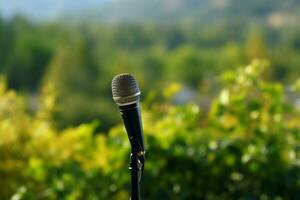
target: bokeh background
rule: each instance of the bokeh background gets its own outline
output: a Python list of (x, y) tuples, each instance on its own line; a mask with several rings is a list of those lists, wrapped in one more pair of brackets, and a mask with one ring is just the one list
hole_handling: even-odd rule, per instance
[(142, 92), (143, 118), (147, 151), (147, 161), (141, 188), (142, 199), (224, 199), (267, 200), (300, 199), (300, 20), (300, 1), (293, 0), (105, 0), (0, 0), (0, 199), (20, 200), (53, 199), (118, 199), (129, 199), (130, 173), (128, 169), (130, 148), (117, 107), (111, 97), (111, 79), (118, 73), (129, 72), (137, 78)]

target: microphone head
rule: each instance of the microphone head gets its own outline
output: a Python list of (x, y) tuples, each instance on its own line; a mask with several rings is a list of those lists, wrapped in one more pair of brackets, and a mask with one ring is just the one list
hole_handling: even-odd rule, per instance
[(114, 101), (115, 101), (118, 106), (124, 106), (133, 104), (138, 102), (140, 97), (141, 92), (140, 91), (137, 82), (133, 76), (127, 73), (123, 73), (125, 74), (120, 74), (115, 76), (112, 81), (112, 93)]

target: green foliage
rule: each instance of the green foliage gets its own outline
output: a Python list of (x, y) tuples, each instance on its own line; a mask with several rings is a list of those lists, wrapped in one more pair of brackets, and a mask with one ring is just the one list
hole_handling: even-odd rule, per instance
[[(203, 23), (192, 26), (188, 24), (175, 25), (149, 24), (130, 24), (122, 25), (96, 24), (72, 25), (58, 22), (52, 23), (32, 23), (21, 17), (16, 17), (9, 20), (0, 20), (0, 73), (7, 77), (8, 87), (16, 90), (31, 99), (47, 84), (53, 84), (57, 92), (57, 105), (52, 114), (56, 127), (61, 128), (78, 125), (83, 122), (88, 122), (98, 118), (101, 122), (100, 130), (105, 131), (119, 122), (116, 115), (111, 114), (114, 105), (111, 100), (110, 83), (113, 76), (118, 73), (128, 72), (136, 75), (146, 97), (154, 89), (163, 87), (171, 82), (177, 82), (192, 90), (214, 94), (208, 88), (219, 89), (217, 85), (208, 84), (206, 80), (213, 80), (217, 75), (225, 70), (232, 70), (236, 66), (240, 66), (256, 58), (269, 58), (272, 62), (272, 67), (266, 75), (270, 79), (287, 83), (297, 78), (298, 70), (300, 63), (299, 56), (299, 28), (295, 27), (276, 29), (262, 23), (241, 23), (239, 18), (217, 23)], [(251, 2), (246, 8), (255, 11), (258, 2)], [(238, 14), (231, 11), (237, 7), (228, 7), (230, 13)], [(245, 4), (234, 1), (234, 5)], [(269, 5), (263, 3), (262, 7)]]
[[(142, 199), (299, 199), (300, 175), (300, 154), (299, 150), (300, 136), (299, 115), (293, 106), (287, 104), (283, 86), (278, 83), (267, 82), (262, 78), (264, 71), (268, 66), (268, 62), (255, 60), (252, 64), (238, 70), (224, 73), (222, 77), (223, 89), (213, 103), (208, 113), (203, 113), (198, 105), (192, 104), (181, 106), (173, 106), (166, 103), (144, 105), (143, 118), (147, 151), (147, 160), (142, 185)], [(14, 92), (6, 89), (4, 84), (0, 84), (0, 187), (0, 199), (70, 199), (128, 199), (130, 178), (128, 167), (130, 145), (122, 125), (112, 128), (107, 135), (100, 134), (94, 135), (95, 123), (85, 124), (59, 131), (54, 128), (49, 113), (53, 109), (55, 96), (51, 95), (51, 89), (45, 89), (45, 95), (41, 97), (41, 105), (37, 113), (33, 115), (28, 114), (24, 100)]]

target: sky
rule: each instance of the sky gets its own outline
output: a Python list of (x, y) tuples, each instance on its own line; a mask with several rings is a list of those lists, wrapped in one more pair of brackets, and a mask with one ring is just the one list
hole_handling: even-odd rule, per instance
[(8, 18), (15, 15), (23, 15), (29, 18), (34, 19), (54, 19), (62, 15), (67, 12), (72, 12), (83, 9), (101, 5), (105, 2), (112, 1), (110, 0), (0, 0), (0, 13), (2, 17)]

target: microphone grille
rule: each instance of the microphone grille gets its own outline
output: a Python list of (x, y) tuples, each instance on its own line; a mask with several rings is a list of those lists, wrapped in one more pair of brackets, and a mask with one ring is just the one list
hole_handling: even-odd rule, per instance
[(130, 105), (131, 104), (135, 103), (139, 100), (140, 92), (137, 82), (133, 76), (127, 73), (123, 73), (125, 74), (120, 74), (115, 76), (112, 81), (112, 93), (114, 101), (120, 106)]

